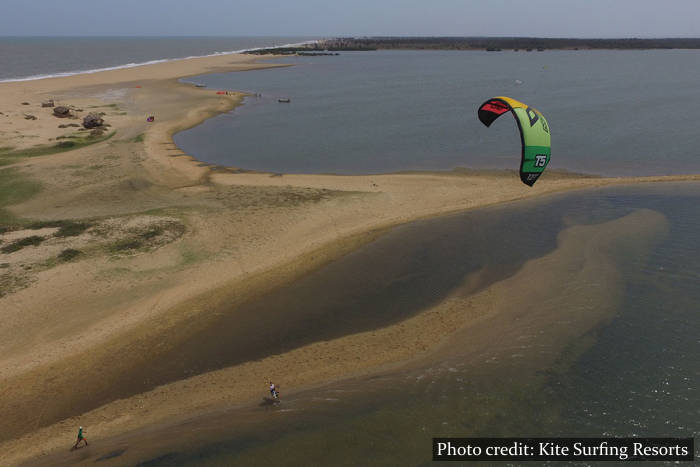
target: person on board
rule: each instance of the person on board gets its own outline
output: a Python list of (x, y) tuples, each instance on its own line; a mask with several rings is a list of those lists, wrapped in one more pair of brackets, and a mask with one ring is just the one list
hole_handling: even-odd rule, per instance
[(77, 449), (82, 441), (84, 441), (86, 447), (87, 445), (88, 447), (88, 443), (85, 437), (84, 438), (83, 427), (81, 426), (80, 425), (77, 436), (77, 440), (74, 446), (73, 445), (73, 449)]

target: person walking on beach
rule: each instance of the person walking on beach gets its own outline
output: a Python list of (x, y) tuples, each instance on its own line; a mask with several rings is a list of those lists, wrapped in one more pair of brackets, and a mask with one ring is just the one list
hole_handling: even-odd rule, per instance
[(276, 399), (278, 398), (278, 394), (274, 383), (271, 380), (269, 388), (271, 395), (274, 399)]
[(84, 438), (83, 427), (81, 426), (80, 425), (79, 430), (77, 436), (77, 440), (74, 446), (73, 445), (73, 449), (77, 449), (82, 440), (83, 442), (84, 440), (85, 446), (88, 446), (88, 443), (85, 437)]

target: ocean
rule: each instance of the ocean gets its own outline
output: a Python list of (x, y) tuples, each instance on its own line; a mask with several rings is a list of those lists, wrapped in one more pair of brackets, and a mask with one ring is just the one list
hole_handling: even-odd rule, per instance
[(305, 42), (316, 39), (311, 37), (262, 36), (258, 37), (67, 37), (6, 37), (0, 37), (0, 82), (43, 78), (134, 66), (139, 64), (150, 63), (173, 59), (236, 52), (251, 49)]
[[(700, 74), (700, 50), (554, 51), (541, 52), (423, 51), (342, 52), (337, 56), (291, 57), (275, 61), (294, 66), (280, 69), (206, 75), (187, 80), (217, 89), (238, 90), (262, 94), (261, 98), (249, 97), (243, 106), (175, 136), (177, 145), (203, 162), (269, 172), (362, 174), (417, 170), (448, 170), (456, 167), (518, 169), (520, 160), (520, 139), (514, 120), (507, 114), (487, 129), (475, 117), (478, 106), (492, 96), (504, 95), (516, 98), (541, 111), (547, 117), (552, 134), (552, 156), (549, 168), (608, 176), (700, 173), (700, 136), (692, 109), (700, 105), (696, 79)], [(290, 104), (279, 103), (278, 98), (290, 98)]]

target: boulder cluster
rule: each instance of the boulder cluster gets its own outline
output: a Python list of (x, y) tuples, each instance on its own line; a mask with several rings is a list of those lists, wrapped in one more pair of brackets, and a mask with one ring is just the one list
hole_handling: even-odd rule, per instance
[[(101, 136), (109, 125), (105, 123), (103, 116), (105, 115), (104, 113), (90, 112), (82, 118), (82, 127), (86, 130), (90, 130), (90, 136), (94, 137)], [(45, 108), (53, 108), (53, 117), (62, 118), (77, 119), (80, 117), (74, 113), (83, 111), (84, 110), (71, 106), (65, 106), (61, 105), (57, 106), (52, 98), (41, 103), (41, 106)], [(68, 124), (62, 124), (58, 126), (60, 128), (79, 127), (78, 123), (72, 123)], [(32, 120), (36, 119), (34, 115), (25, 114), (25, 119)]]
[(56, 106), (58, 107), (54, 107), (53, 113), (55, 117), (62, 118), (68, 118), (72, 116), (71, 111), (68, 107), (62, 106)]
[(83, 127), (87, 129), (91, 129), (98, 128), (104, 125), (104, 121), (102, 117), (99, 113), (91, 112), (83, 118)]

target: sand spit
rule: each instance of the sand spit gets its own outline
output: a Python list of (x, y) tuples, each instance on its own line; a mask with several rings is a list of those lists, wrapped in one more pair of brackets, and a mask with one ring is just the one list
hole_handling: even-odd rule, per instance
[[(191, 411), (250, 403), (262, 375), (273, 374), (300, 387), (327, 382), (331, 378), (366, 370), (381, 362), (361, 360), (353, 368), (334, 367), (322, 345), (289, 367), (285, 355), (236, 367), (236, 370), (184, 379), (151, 392), (114, 401), (107, 390), (99, 407), (84, 407), (80, 388), (92, 385), (120, 367), (128, 381), (128, 362), (172, 345), (213, 313), (227, 313), (236, 302), (257, 293), (262, 287), (284, 283), (371, 240), (382, 229), (421, 218), (572, 189), (645, 181), (697, 180), (698, 177), (648, 177), (639, 179), (603, 179), (549, 174), (532, 189), (520, 184), (515, 173), (409, 173), (372, 176), (284, 175), (239, 172), (211, 168), (184, 154), (172, 142), (171, 136), (242, 102), (242, 93), (220, 95), (176, 80), (208, 72), (240, 71), (271, 65), (242, 54), (182, 60), (95, 74), (0, 84), (0, 414), (2, 462), (9, 465), (70, 445), (74, 425), (90, 425), (91, 442)], [(77, 127), (58, 127), (81, 120), (80, 117), (89, 111), (101, 112), (109, 126), (104, 138), (89, 139)], [(55, 118), (40, 102), (54, 98), (55, 103), (70, 106), (78, 120)], [(103, 368), (94, 365), (116, 348), (114, 368)], [(167, 394), (168, 404), (144, 404), (153, 394)], [(423, 351), (430, 343), (407, 349), (401, 358)], [(56, 143), (73, 138), (82, 144), (55, 148)], [(210, 388), (202, 399), (192, 397), (205, 385)], [(148, 115), (157, 117), (153, 123), (145, 122)], [(218, 378), (224, 386), (209, 385)], [(227, 384), (236, 375), (237, 385)]]

